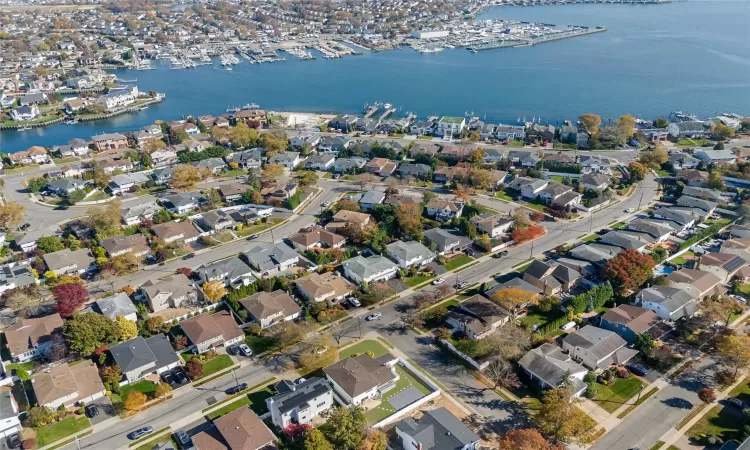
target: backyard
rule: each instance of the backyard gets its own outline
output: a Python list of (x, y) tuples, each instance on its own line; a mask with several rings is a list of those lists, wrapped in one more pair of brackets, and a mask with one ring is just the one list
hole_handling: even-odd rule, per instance
[(563, 312), (557, 308), (553, 308), (549, 311), (541, 311), (536, 306), (531, 306), (526, 316), (520, 319), (522, 324), (526, 328), (531, 329), (538, 328), (542, 325), (555, 320), (563, 316)]
[(688, 260), (689, 257), (691, 260), (694, 255), (693, 251), (688, 250), (677, 257), (670, 260), (673, 264), (680, 265), (685, 264)]
[(616, 378), (607, 386), (597, 383), (595, 384), (596, 388), (596, 394), (593, 400), (602, 408), (611, 413), (616, 410), (630, 399), (636, 395), (641, 388), (641, 378), (633, 377), (623, 379), (621, 378)]
[(84, 416), (72, 416), (55, 423), (34, 429), (37, 435), (36, 439), (39, 447), (43, 447), (49, 444), (81, 431), (91, 426), (88, 418)]

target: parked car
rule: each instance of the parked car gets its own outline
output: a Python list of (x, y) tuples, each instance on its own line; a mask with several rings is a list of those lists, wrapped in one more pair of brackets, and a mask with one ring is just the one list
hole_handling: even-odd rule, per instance
[(143, 436), (147, 435), (153, 432), (153, 427), (151, 426), (148, 426), (141, 428), (134, 431), (129, 434), (128, 437), (132, 440), (136, 440)]
[(183, 430), (179, 430), (173, 434), (176, 440), (181, 447), (185, 449), (190, 448), (192, 445), (191, 439), (188, 434), (184, 431)]
[(508, 252), (506, 251), (503, 251), (493, 254), (493, 258), (500, 258), (504, 257), (508, 255)]
[(469, 282), (467, 281), (461, 281), (457, 283), (453, 286), (457, 289), (461, 289), (469, 285)]
[(21, 439), (19, 434), (17, 433), (13, 433), (7, 437), (7, 441), (8, 447), (12, 449), (20, 447), (21, 443)]
[(332, 204), (331, 203), (330, 201), (324, 201), (326, 202), (322, 202), (321, 205), (323, 207), (328, 207)]
[(742, 410), (745, 408), (745, 403), (737, 398), (728, 398), (727, 401), (728, 404)]
[(646, 376), (649, 372), (649, 370), (644, 366), (640, 364), (632, 363), (634, 364), (629, 364), (627, 367), (631, 372), (639, 376)]
[(246, 175), (240, 175), (236, 176), (236, 179), (241, 180), (247, 180), (248, 178), (248, 176)]
[(244, 356), (248, 357), (252, 355), (252, 351), (251, 350), (246, 344), (243, 343), (238, 346), (239, 350)]
[(635, 211), (635, 208), (634, 208), (630, 207), (632, 208), (628, 208), (624, 211), (627, 213), (631, 213)]
[(186, 255), (182, 258), (185, 260), (191, 259), (195, 257), (196, 256), (195, 253), (190, 253)]
[(19, 228), (19, 229), (24, 231), (31, 227), (30, 223), (23, 223)]
[(226, 394), (229, 395), (233, 395), (238, 393), (248, 388), (248, 384), (246, 383), (242, 383), (235, 386), (233, 386), (226, 390)]
[(175, 378), (175, 377), (171, 372), (167, 372), (162, 375), (162, 380), (166, 383), (173, 387), (177, 384)]
[(181, 371), (177, 371), (176, 373), (175, 371), (175, 377), (179, 384), (185, 384), (189, 382), (189, 381), (186, 375)]
[(357, 307), (361, 307), (361, 303), (357, 298), (352, 296), (348, 298), (348, 301), (352, 306)]
[(250, 241), (253, 240), (257, 239), (260, 236), (257, 234), (252, 234), (254, 235), (250, 235), (246, 240)]
[(376, 312), (366, 317), (366, 321), (372, 321), (378, 319), (382, 316), (382, 313), (378, 312)]
[(85, 407), (85, 411), (87, 416), (90, 418), (96, 417), (99, 413), (98, 405), (94, 404), (90, 404)]
[(432, 282), (432, 285), (439, 285), (445, 282), (445, 279), (443, 278), (438, 278)]

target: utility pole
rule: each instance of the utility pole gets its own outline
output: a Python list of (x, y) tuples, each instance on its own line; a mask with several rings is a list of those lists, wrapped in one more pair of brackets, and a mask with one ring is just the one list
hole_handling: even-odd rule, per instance
[(532, 241), (530, 249), (530, 256), (528, 257), (533, 258), (533, 254), (534, 242)]
[(233, 376), (234, 375), (236, 386), (240, 386), (239, 385), (236, 373), (236, 369), (235, 368), (232, 372)]
[(593, 218), (594, 212), (592, 211), (590, 211), (590, 225), (589, 232), (591, 233), (593, 229)]
[(642, 392), (645, 386), (645, 384), (643, 383), (641, 383), (640, 388), (638, 394), (637, 400), (635, 403), (635, 405), (638, 405)]

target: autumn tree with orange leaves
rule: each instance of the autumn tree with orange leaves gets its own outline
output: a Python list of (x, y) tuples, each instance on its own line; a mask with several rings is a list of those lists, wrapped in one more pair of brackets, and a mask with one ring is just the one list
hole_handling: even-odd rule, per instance
[(514, 287), (500, 289), (491, 294), (490, 299), (497, 304), (511, 313), (512, 320), (515, 320), (521, 308), (527, 305), (531, 305), (537, 303), (537, 295), (528, 291)]
[(551, 445), (536, 429), (519, 429), (510, 431), (497, 441), (498, 450), (563, 450), (564, 446)]
[(637, 290), (651, 277), (655, 264), (651, 256), (644, 254), (632, 249), (625, 249), (607, 262), (602, 271), (602, 278), (611, 282), (613, 288), (621, 294), (624, 295), (631, 291)]

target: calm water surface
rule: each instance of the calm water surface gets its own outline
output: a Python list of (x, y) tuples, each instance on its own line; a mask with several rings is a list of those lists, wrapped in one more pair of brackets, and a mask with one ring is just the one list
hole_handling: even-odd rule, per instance
[(89, 138), (92, 134), (133, 130), (160, 119), (171, 120), (186, 114), (222, 114), (228, 106), (254, 102), (269, 110), (359, 113), (366, 102), (386, 101), (422, 116), (447, 114), (460, 115), (468, 111), (492, 121), (516, 122), (517, 117), (540, 118), (553, 124), (562, 119), (574, 119), (584, 112), (596, 112), (607, 118), (629, 113), (642, 118), (662, 117), (675, 108), (705, 116), (721, 112), (750, 113), (750, 0), (695, 0), (659, 5), (586, 4), (533, 7), (494, 8), (481, 17), (607, 27), (608, 32), (528, 47), (471, 53), (464, 49), (449, 49), (437, 54), (422, 55), (406, 49), (328, 60), (300, 61), (282, 52), (287, 62), (254, 66), (244, 61), (230, 72), (214, 65), (186, 70), (170, 70), (164, 66), (152, 71), (118, 71), (123, 79), (137, 78), (139, 89), (165, 92), (168, 100), (141, 113), (124, 115), (108, 121), (74, 125), (60, 125), (24, 132), (0, 131), (0, 152), (14, 152), (35, 145), (52, 146), (76, 137)]

